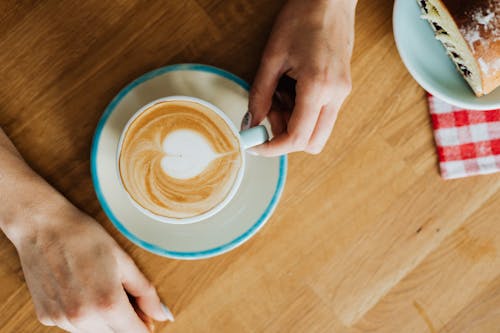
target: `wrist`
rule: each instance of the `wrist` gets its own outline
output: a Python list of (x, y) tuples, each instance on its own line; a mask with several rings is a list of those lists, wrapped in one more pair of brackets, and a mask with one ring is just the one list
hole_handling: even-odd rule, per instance
[(23, 239), (32, 238), (41, 230), (47, 230), (61, 221), (60, 214), (78, 211), (67, 200), (29, 167), (22, 158), (0, 127), (0, 228), (15, 245)]
[(330, 3), (336, 5), (347, 5), (356, 6), (356, 5), (358, 1), (356, 0), (326, 0)]
[(357, 0), (326, 0), (328, 4), (328, 11), (333, 14), (334, 13), (350, 13), (348, 14), (354, 13), (356, 8), (357, 2)]
[(70, 209), (75, 209), (65, 198), (51, 187), (42, 179), (36, 175), (29, 176), (24, 179), (18, 179), (18, 185), (12, 193), (12, 198), (6, 206), (6, 209), (0, 210), (0, 226), (4, 233), (17, 248), (21, 242), (27, 239), (32, 239), (42, 230), (49, 228), (53, 228), (59, 219), (56, 217), (63, 211), (67, 211)]

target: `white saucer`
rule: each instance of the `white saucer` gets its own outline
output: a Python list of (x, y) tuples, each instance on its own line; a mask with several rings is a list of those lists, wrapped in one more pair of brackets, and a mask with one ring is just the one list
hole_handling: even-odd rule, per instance
[(96, 193), (104, 211), (119, 231), (130, 240), (145, 249), (156, 254), (177, 259), (199, 259), (218, 255), (233, 249), (251, 238), (267, 221), (276, 207), (284, 187), (287, 167), (287, 160), (285, 156), (277, 158), (265, 158), (247, 155), (245, 175), (237, 194), (231, 202), (221, 211), (209, 219), (197, 223), (185, 225), (175, 225), (158, 222), (144, 215), (133, 206), (120, 186), (116, 170), (116, 151), (121, 131), (130, 117), (142, 106), (155, 99), (172, 95), (185, 95), (203, 99), (217, 106), (226, 113), (238, 128), (243, 115), (247, 109), (249, 86), (245, 81), (226, 71), (210, 66), (195, 64), (182, 64), (164, 67), (145, 74), (128, 85), (114, 98), (105, 111), (96, 129), (91, 152), (91, 171)]
[(428, 22), (420, 18), (421, 13), (416, 0), (395, 0), (393, 12), (393, 28), (396, 45), (403, 62), (416, 81), (426, 90), (433, 95), (453, 105), (471, 110), (483, 110), (500, 108), (500, 87), (487, 95), (478, 98), (458, 72), (439, 41), (434, 38), (434, 34)]

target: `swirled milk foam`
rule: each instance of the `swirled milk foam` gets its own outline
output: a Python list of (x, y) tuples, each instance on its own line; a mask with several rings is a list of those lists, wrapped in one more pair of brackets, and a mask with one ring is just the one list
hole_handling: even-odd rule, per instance
[(197, 216), (211, 210), (225, 199), (235, 184), (239, 171), (242, 166), (242, 155), (238, 138), (223, 118), (207, 107), (198, 103), (189, 101), (166, 101), (155, 104), (140, 114), (130, 125), (125, 133), (119, 156), (119, 169), (122, 182), (126, 190), (136, 203), (145, 209), (157, 215), (172, 218), (184, 218)]

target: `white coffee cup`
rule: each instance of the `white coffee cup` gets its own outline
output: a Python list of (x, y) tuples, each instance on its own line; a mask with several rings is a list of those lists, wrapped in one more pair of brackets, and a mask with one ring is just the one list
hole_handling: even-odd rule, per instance
[(122, 131), (119, 142), (117, 152), (117, 160), (119, 160), (122, 146), (127, 131), (134, 120), (151, 107), (156, 104), (169, 101), (180, 101), (197, 103), (210, 109), (216, 115), (223, 119), (238, 139), (241, 153), (242, 162), (233, 186), (223, 201), (222, 201), (211, 209), (199, 215), (183, 218), (175, 218), (158, 215), (146, 209), (136, 202), (126, 189), (122, 181), (119, 168), (117, 167), (117, 175), (122, 189), (126, 192), (129, 199), (136, 208), (144, 214), (153, 219), (160, 222), (175, 224), (188, 224), (202, 221), (214, 215), (225, 207), (234, 197), (242, 181), (245, 170), (246, 159), (244, 151), (249, 148), (266, 142), (269, 138), (267, 130), (264, 126), (260, 125), (243, 131), (238, 130), (226, 114), (213, 104), (198, 98), (186, 96), (170, 96), (155, 100), (141, 107), (129, 120)]

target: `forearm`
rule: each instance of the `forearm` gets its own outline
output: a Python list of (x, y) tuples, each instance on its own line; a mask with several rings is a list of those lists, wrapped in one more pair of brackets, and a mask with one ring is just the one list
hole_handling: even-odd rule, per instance
[(50, 221), (44, 221), (43, 216), (48, 216), (52, 211), (54, 213), (62, 207), (68, 205), (68, 201), (31, 169), (25, 162), (12, 143), (0, 127), (0, 227), (10, 240), (15, 243), (20, 238), (36, 231), (42, 223), (50, 223)]

